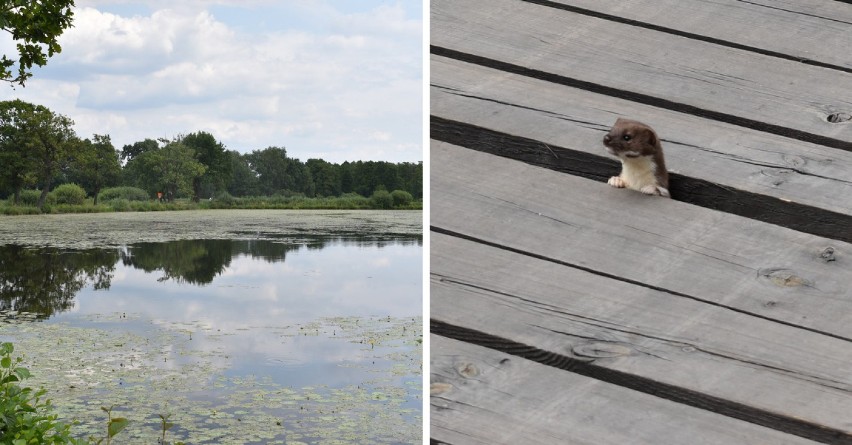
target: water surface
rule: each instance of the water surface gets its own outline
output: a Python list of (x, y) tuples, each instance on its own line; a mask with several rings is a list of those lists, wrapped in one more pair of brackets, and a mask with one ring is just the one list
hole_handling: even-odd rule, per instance
[(129, 243), (103, 248), (10, 244), (0, 245), (0, 321), (0, 340), (14, 340), (18, 352), (24, 352), (37, 383), (47, 386), (63, 417), (80, 419), (80, 431), (96, 433), (106, 425), (99, 406), (108, 405), (135, 422), (123, 434), (126, 443), (156, 443), (158, 414), (169, 414), (176, 425), (169, 437), (196, 443), (310, 443), (339, 440), (343, 443), (405, 443), (420, 442), (422, 342), (421, 297), (422, 243), (420, 235), (366, 231), (361, 235), (348, 232), (343, 235), (235, 230), (229, 239), (182, 239)]

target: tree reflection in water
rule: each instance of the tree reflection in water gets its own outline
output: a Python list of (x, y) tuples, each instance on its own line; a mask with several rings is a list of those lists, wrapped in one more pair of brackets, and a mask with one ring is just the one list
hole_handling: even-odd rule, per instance
[(68, 310), (72, 307), (75, 294), (87, 285), (92, 284), (95, 289), (108, 289), (120, 254), (118, 249), (65, 250), (54, 248), (29, 248), (17, 245), (0, 246), (0, 311), (15, 311), (35, 313), (43, 317), (48, 317), (56, 313)]
[(378, 247), (395, 244), (422, 244), (422, 238), (418, 236), (389, 240), (362, 239), (351, 237), (309, 237), (277, 241), (261, 240), (185, 240), (157, 243), (137, 243), (124, 248), (73, 250), (46, 247), (36, 248), (14, 245), (0, 245), (0, 311), (13, 311), (35, 313), (42, 319), (70, 309), (74, 306), (74, 295), (89, 284), (96, 290), (109, 289), (118, 263), (151, 273), (158, 271), (163, 273), (159, 281), (171, 280), (194, 285), (207, 285), (227, 269), (233, 257), (245, 255), (272, 263), (283, 262), (287, 254), (305, 247), (312, 250), (321, 249), (330, 244)]

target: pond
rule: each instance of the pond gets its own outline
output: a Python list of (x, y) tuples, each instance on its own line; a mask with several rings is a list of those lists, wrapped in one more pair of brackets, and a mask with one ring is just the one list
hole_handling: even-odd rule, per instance
[(132, 423), (115, 438), (117, 443), (157, 444), (162, 434), (160, 414), (176, 425), (167, 432), (166, 440), (193, 443), (420, 443), (422, 432), (422, 247), (420, 212), (203, 211), (156, 214), (77, 215), (0, 218), (0, 341), (12, 341), (34, 376), (27, 385), (46, 387), (62, 419), (79, 421), (74, 430), (84, 437), (105, 435), (107, 419), (101, 407), (112, 407), (112, 415), (129, 418)]

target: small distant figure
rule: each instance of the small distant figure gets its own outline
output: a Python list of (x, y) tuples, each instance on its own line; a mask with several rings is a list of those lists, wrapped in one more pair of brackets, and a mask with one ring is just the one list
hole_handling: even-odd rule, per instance
[(619, 118), (609, 132), (603, 137), (603, 143), (608, 153), (619, 158), (622, 164), (622, 170), (619, 176), (610, 177), (608, 184), (614, 187), (634, 189), (646, 194), (670, 197), (668, 178), (668, 174), (665, 164), (662, 146), (656, 133), (650, 126), (634, 120)]

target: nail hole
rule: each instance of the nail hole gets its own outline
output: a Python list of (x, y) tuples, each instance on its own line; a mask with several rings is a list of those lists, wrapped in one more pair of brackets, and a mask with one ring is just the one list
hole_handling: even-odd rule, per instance
[(827, 121), (831, 123), (837, 123), (846, 122), (852, 120), (852, 114), (848, 113), (841, 112), (839, 113), (833, 113), (827, 116)]

